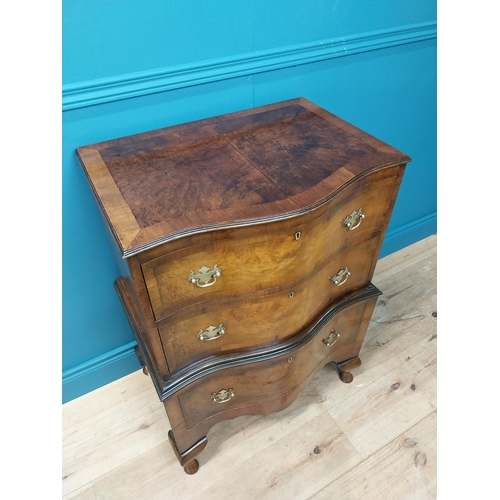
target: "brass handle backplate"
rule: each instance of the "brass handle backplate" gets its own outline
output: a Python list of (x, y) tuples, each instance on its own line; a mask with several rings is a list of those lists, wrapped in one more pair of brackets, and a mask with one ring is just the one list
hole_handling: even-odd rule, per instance
[(327, 338), (323, 340), (323, 342), (326, 346), (330, 347), (331, 346), (337, 341), (340, 336), (340, 334), (335, 330), (336, 331), (332, 331)]
[(198, 335), (197, 335), (200, 341), (207, 341), (214, 340), (218, 338), (225, 333), (225, 327), (221, 324), (218, 326), (220, 327), (210, 326), (204, 331), (202, 330), (199, 331)]
[(348, 268), (349, 267), (346, 267), (340, 270), (339, 270), (337, 274), (331, 279), (331, 282), (337, 286), (340, 286), (344, 284), (347, 280), (351, 273), (350, 272)]
[(357, 228), (361, 223), (365, 216), (363, 213), (361, 207), (358, 211), (354, 211), (344, 219), (343, 226), (344, 227), (348, 228), (349, 230), (353, 230)]
[(216, 403), (223, 403), (227, 402), (236, 395), (233, 389), (223, 389), (218, 392), (214, 393), (211, 395), (211, 399)]
[(216, 282), (216, 278), (220, 276), (222, 271), (216, 264), (213, 270), (210, 270), (208, 267), (204, 266), (200, 268), (196, 275), (192, 270), (187, 279), (192, 283), (195, 284), (199, 287), (205, 287), (212, 286)]

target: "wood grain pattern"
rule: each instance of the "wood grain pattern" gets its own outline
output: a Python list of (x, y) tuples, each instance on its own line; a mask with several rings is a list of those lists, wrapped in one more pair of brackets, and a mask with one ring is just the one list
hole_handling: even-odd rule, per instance
[(368, 458), (355, 466), (351, 470), (329, 483), (324, 489), (312, 496), (309, 500), (369, 500), (395, 498), (403, 500), (409, 499), (424, 500), (437, 498), (437, 479), (436, 475), (437, 461), (437, 412), (434, 411), (414, 425), (403, 432)]
[[(101, 473), (108, 472), (134, 458), (135, 454), (146, 452), (157, 445), (158, 433), (166, 438), (169, 429), (162, 405), (158, 401), (157, 395), (152, 389), (150, 380), (142, 374), (139, 380), (130, 379), (124, 380), (120, 391), (116, 392), (106, 387), (100, 392), (101, 396), (90, 406), (80, 407), (78, 399), (63, 406), (63, 446), (64, 452), (63, 493), (68, 494), (87, 484)], [(82, 427), (81, 421), (85, 421), (88, 426)], [(158, 420), (158, 412), (162, 416)], [(130, 418), (132, 413), (135, 418)]]
[[(268, 290), (269, 293), (258, 292), (232, 296), (232, 301), (225, 297), (221, 300), (212, 300), (200, 307), (189, 307), (173, 315), (159, 325), (159, 330), (172, 375), (179, 370), (205, 359), (253, 350), (282, 341), (296, 334), (323, 310), (340, 298), (369, 284), (371, 276), (373, 251), (377, 243), (376, 238), (359, 244), (321, 266), (314, 274), (289, 286)], [(197, 334), (209, 326), (219, 326), (222, 323), (226, 331), (220, 338), (210, 341), (200, 341)], [(338, 287), (331, 283), (330, 277), (337, 271), (345, 266), (349, 267), (351, 274), (345, 284)]]
[[(377, 380), (363, 395), (355, 394), (330, 410), (332, 417), (343, 428), (345, 433), (361, 455), (367, 457), (377, 450), (386, 442), (395, 438), (404, 430), (405, 426), (414, 425), (427, 415), (435, 410), (436, 395), (434, 381), (436, 377), (436, 353), (428, 350), (412, 358), (395, 370)], [(368, 424), (363, 415), (369, 415), (370, 419)], [(358, 424), (363, 420), (363, 425)]]
[[(234, 484), (216, 493), (221, 500), (262, 498), (279, 500), (286, 499), (307, 499), (310, 493), (328, 484), (332, 477), (338, 477), (353, 467), (359, 460), (357, 454), (338, 426), (330, 419), (328, 413), (322, 413), (297, 430), (293, 435), (287, 435), (273, 442), (255, 457), (242, 466), (240, 465), (232, 469), (233, 476), (238, 478), (238, 489)], [(209, 491), (213, 485), (201, 484), (200, 498), (216, 498)], [(198, 498), (191, 490), (188, 494), (193, 498)], [(224, 481), (229, 476), (223, 475)]]
[[(147, 157), (134, 155), (135, 163), (128, 165), (122, 158), (123, 154), (117, 154), (116, 159), (107, 150), (102, 153), (110, 171), (124, 198), (129, 205), (140, 227), (145, 228), (161, 222), (196, 210), (210, 212), (231, 207), (237, 205), (243, 207), (277, 201), (285, 197), (277, 187), (270, 185), (265, 175), (256, 169), (248, 168), (247, 161), (231, 146), (220, 138), (209, 145), (202, 143), (189, 148), (176, 147), (172, 153), (151, 157), (155, 150), (147, 149)], [(228, 166), (222, 175), (220, 165)], [(147, 142), (143, 148), (149, 148)]]
[(219, 227), (292, 217), (323, 201), (356, 175), (388, 165), (404, 165), (410, 160), (408, 156), (361, 131), (303, 99), (295, 99), (277, 104), (158, 130), (129, 137), (78, 148), (77, 154), (123, 255), (127, 257), (140, 251), (181, 236)]
[[(387, 212), (391, 210), (392, 204), (396, 196), (403, 171), (401, 165), (382, 168), (369, 174), (360, 176), (347, 182), (334, 196), (330, 196), (320, 204), (303, 214), (277, 221), (248, 224), (241, 227), (220, 227), (216, 230), (195, 233), (143, 251), (136, 256), (143, 265), (171, 252), (197, 245), (205, 245), (209, 242), (237, 240), (243, 238), (257, 238), (267, 231), (272, 234), (281, 231), (286, 231), (290, 234), (295, 234), (297, 225), (322, 224), (331, 221), (329, 230), (336, 234), (339, 240), (346, 241), (346, 245), (353, 244), (371, 238), (381, 230), (387, 223), (386, 218)], [(346, 216), (353, 211), (364, 207), (367, 215), (360, 226), (354, 231), (349, 231), (341, 226)]]
[[(337, 314), (315, 337), (304, 346), (287, 354), (262, 363), (245, 365), (216, 372), (195, 382), (177, 393), (188, 429), (196, 425), (211, 416), (233, 409), (242, 409), (244, 415), (246, 407), (257, 404), (262, 407), (259, 413), (265, 413), (265, 401), (275, 400), (291, 392), (305, 380), (326, 360), (339, 362), (349, 358), (353, 350), (359, 352), (361, 345), (359, 331), (361, 320), (368, 302), (364, 301), (351, 306)], [(217, 404), (211, 401), (210, 394), (229, 388), (234, 389), (235, 395), (229, 402)], [(327, 347), (323, 341), (333, 329), (341, 332), (338, 340), (332, 347)]]
[[(222, 248), (212, 246), (195, 257), (180, 258), (172, 260), (166, 265), (156, 267), (154, 284), (158, 285), (163, 307), (160, 311), (172, 313), (195, 304), (204, 303), (210, 299), (210, 303), (219, 298), (225, 300), (227, 296), (241, 294), (240, 300), (252, 299), (247, 294), (255, 295), (262, 291), (290, 288), (311, 276), (319, 275), (319, 292), (324, 298), (327, 293), (333, 300), (368, 283), (373, 262), (373, 253), (378, 243), (378, 237), (359, 244), (325, 261), (315, 262), (326, 257), (319, 252), (307, 252), (307, 245), (301, 246), (300, 251), (293, 251), (293, 237), (288, 237), (280, 246), (280, 240), (259, 247), (259, 251), (253, 251), (243, 241), (241, 246), (226, 245)], [(211, 267), (218, 262), (223, 274), (212, 287), (204, 289), (188, 282), (185, 269), (190, 269), (189, 264), (199, 260), (206, 261), (210, 255), (214, 262)], [(347, 266), (351, 274), (343, 285), (337, 286), (329, 282), (339, 271)], [(274, 268), (270, 265), (275, 257)], [(149, 277), (145, 272), (147, 283)]]
[(97, 149), (89, 147), (82, 150), (77, 150), (78, 158), (84, 167), (84, 171), (91, 187), (96, 200), (109, 226), (111, 232), (120, 249), (129, 247), (140, 232), (140, 228), (129, 206), (123, 198), (120, 192), (101, 157)]
[(366, 143), (362, 143), (356, 138), (300, 105), (295, 104), (279, 109), (255, 114), (250, 117), (223, 121), (217, 127), (217, 131), (229, 136), (229, 143), (270, 180), (273, 185), (279, 186), (284, 196), (289, 197), (307, 190), (320, 183), (345, 165), (376, 151)]
[[(393, 200), (400, 168), (395, 167), (385, 169), (358, 180), (329, 202), (313, 212), (290, 220), (194, 236), (163, 245), (141, 256), (142, 267), (157, 322), (180, 309), (224, 295), (230, 295), (291, 284), (315, 273), (317, 269), (342, 251), (370, 238), (380, 237), (388, 224), (387, 214)], [(200, 288), (186, 280), (191, 270), (197, 272), (203, 265), (212, 269), (216, 263), (222, 270), (222, 274), (215, 285), (205, 288)], [(343, 226), (343, 220), (353, 211), (362, 208), (366, 216), (359, 227), (352, 232)], [(360, 260), (369, 270), (367, 277), (371, 278), (373, 257), (360, 255)], [(296, 241), (294, 235), (298, 232), (302, 233), (300, 239)], [(373, 248), (372, 255), (377, 254)], [(330, 271), (336, 273), (338, 269)]]

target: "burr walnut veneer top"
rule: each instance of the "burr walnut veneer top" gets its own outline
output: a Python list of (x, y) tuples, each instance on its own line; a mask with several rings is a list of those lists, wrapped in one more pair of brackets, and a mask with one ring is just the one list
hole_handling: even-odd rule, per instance
[(227, 227), (260, 223), (292, 217), (306, 212), (324, 203), (334, 195), (336, 190), (347, 185), (351, 179), (380, 167), (405, 163), (410, 160), (406, 155), (304, 99), (300, 98), (270, 105), (82, 147), (77, 149), (78, 156), (123, 257), (128, 257), (141, 251), (185, 235)]

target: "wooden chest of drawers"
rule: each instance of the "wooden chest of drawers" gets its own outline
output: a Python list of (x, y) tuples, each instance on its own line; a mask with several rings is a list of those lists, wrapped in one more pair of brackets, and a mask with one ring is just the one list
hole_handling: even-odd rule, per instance
[(278, 411), (289, 405), (314, 374), (326, 364), (335, 361), (342, 381), (352, 382), (351, 370), (361, 364), (358, 356), (379, 292), (371, 280), (388, 222), (409, 157), (306, 100), (293, 100), (79, 148), (77, 153), (115, 244), (113, 248), (121, 275), (114, 284), (137, 340), (137, 355), (147, 370), (165, 407), (172, 429), (168, 434), (175, 453), (187, 473), (198, 470), (197, 456), (207, 444), (206, 434), (216, 422), (242, 415)]

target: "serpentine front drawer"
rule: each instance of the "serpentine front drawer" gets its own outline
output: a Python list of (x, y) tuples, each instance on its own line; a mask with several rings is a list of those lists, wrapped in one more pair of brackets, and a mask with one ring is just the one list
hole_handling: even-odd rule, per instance
[(394, 187), (398, 180), (399, 168), (391, 167), (357, 179), (340, 193), (312, 212), (286, 220), (235, 229), (225, 230), (187, 237), (180, 241), (163, 245), (143, 257), (142, 268), (155, 317), (157, 321), (177, 311), (201, 302), (226, 296), (289, 285), (304, 279), (345, 249), (375, 236), (379, 237), (384, 227), (387, 212), (393, 201)]
[[(335, 255), (325, 261), (310, 273), (290, 284), (211, 300), (201, 304), (196, 304), (170, 316), (158, 324), (161, 338), (171, 373), (190, 366), (194, 363), (233, 352), (246, 351), (278, 342), (300, 332), (303, 325), (307, 325), (328, 305), (342, 297), (369, 284), (375, 263), (373, 256), (378, 243), (378, 238), (372, 238)], [(332, 280), (346, 268), (349, 274), (343, 275), (337, 284)]]
[(367, 300), (361, 300), (335, 314), (333, 309), (332, 319), (320, 321), (304, 331), (299, 339), (295, 339), (295, 349), (292, 342), (287, 345), (288, 349), (280, 348), (284, 353), (269, 359), (241, 365), (215, 372), (192, 383), (178, 393), (179, 402), (186, 419), (187, 428), (190, 429), (212, 417), (241, 408), (247, 409), (251, 413), (255, 412), (248, 407), (258, 407), (260, 412), (265, 413), (267, 403), (274, 401), (286, 401), (287, 405), (291, 402), (290, 395), (295, 394), (298, 387), (304, 385), (319, 368), (328, 362), (348, 359), (359, 350), (361, 341), (359, 337), (362, 320), (370, 316), (376, 301), (376, 297), (372, 297)]

